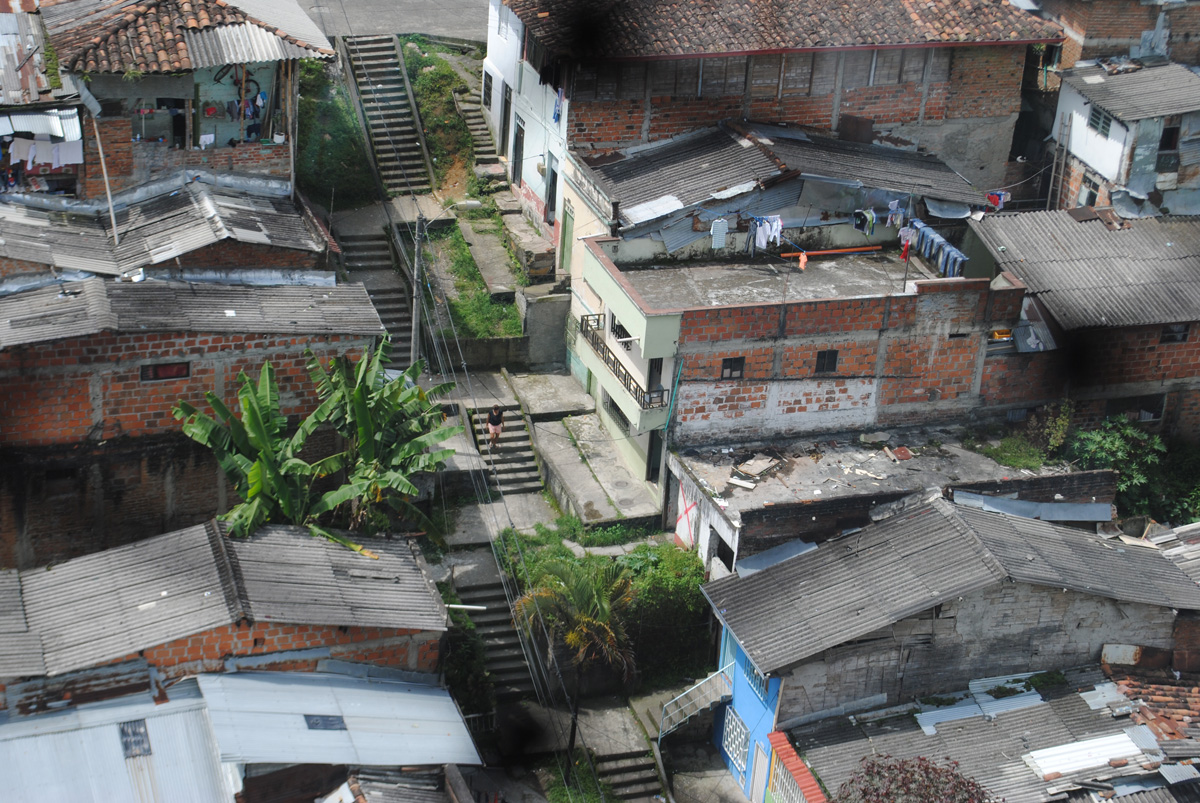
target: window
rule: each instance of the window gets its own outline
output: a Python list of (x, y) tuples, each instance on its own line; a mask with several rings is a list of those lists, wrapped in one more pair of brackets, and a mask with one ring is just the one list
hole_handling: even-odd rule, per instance
[(748, 684), (763, 701), (767, 700), (768, 679), (751, 664), (747, 660), (745, 676)]
[(1163, 129), (1158, 148), (1156, 163), (1156, 172), (1163, 173), (1177, 172), (1179, 168), (1179, 158), (1178, 149), (1181, 125), (1181, 116), (1175, 115), (1163, 118)]
[(190, 362), (143, 365), (140, 370), (140, 378), (142, 382), (186, 378), (190, 376)]
[(1093, 104), (1088, 119), (1088, 126), (1105, 138), (1109, 136), (1112, 120), (1111, 115)]
[(490, 110), (492, 103), (491, 99), (493, 90), (493, 79), (490, 72), (484, 71), (483, 79), (482, 98), (482, 105)]
[(602, 405), (605, 410), (613, 420), (619, 430), (626, 435), (631, 431), (631, 423), (620, 408), (615, 401), (607, 392), (602, 390)]
[(1131, 421), (1146, 422), (1160, 421), (1163, 416), (1166, 398), (1165, 393), (1145, 396), (1129, 397), (1108, 400), (1106, 407), (1106, 416), (1124, 416)]
[(1190, 324), (1184, 323), (1182, 324), (1170, 324), (1163, 327), (1160, 337), (1160, 344), (1179, 343), (1187, 342)]
[(137, 757), (148, 756), (152, 754), (146, 723), (144, 719), (119, 723), (119, 734), (124, 757), (128, 759)]
[(815, 373), (831, 373), (836, 372), (838, 361), (838, 350), (823, 350), (817, 352)]
[(736, 357), (722, 359), (721, 379), (739, 379), (744, 377), (745, 357)]
[(726, 541), (726, 540), (714, 531), (714, 535), (716, 538), (716, 556), (729, 572), (733, 570), (734, 554), (734, 550)]
[(777, 803), (808, 803), (801, 790), (795, 778), (784, 762), (777, 752), (771, 764), (772, 768), (769, 787)]
[(1085, 175), (1081, 181), (1080, 191), (1077, 200), (1077, 206), (1094, 206), (1098, 198), (1099, 186), (1099, 182), (1091, 177)]
[(732, 706), (726, 708), (722, 746), (734, 765), (740, 772), (745, 772), (747, 763), (749, 742), (749, 734), (746, 726)]
[(304, 715), (306, 725), (309, 730), (347, 730), (347, 727), (342, 716), (338, 715)]
[(611, 315), (611, 319), (610, 330), (612, 335), (622, 347), (625, 351), (631, 351), (633, 339), (627, 330), (618, 321), (615, 315)]

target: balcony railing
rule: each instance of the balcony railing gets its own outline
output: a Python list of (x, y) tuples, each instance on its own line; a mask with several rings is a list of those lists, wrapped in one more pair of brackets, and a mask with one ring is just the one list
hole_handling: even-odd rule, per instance
[(629, 393), (635, 398), (643, 410), (647, 410), (666, 407), (669, 399), (669, 390), (645, 390), (624, 366), (607, 344), (602, 315), (582, 315), (579, 329), (599, 356)]

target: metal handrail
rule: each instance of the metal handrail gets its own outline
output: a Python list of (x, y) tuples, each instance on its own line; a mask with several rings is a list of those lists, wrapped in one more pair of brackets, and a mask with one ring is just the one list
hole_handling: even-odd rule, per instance
[(580, 330), (601, 359), (626, 389), (637, 401), (642, 410), (646, 410), (666, 407), (669, 400), (669, 391), (662, 389), (649, 391), (643, 388), (608, 346), (606, 339), (602, 315), (582, 315), (580, 321)]
[[(663, 705), (660, 720), (659, 739), (685, 722), (694, 714), (707, 707), (732, 691), (731, 673), (734, 662), (728, 664), (667, 702)], [(723, 693), (718, 695), (696, 693), (712, 684), (719, 677), (724, 683)], [(686, 716), (667, 728), (667, 718), (681, 712), (687, 712)], [(674, 704), (676, 709), (667, 713)]]

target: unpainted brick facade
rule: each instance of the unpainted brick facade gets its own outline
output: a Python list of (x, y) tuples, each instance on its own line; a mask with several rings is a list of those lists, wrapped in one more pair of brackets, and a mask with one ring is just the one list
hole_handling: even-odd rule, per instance
[(1097, 662), (1104, 644), (1121, 643), (1168, 649), (1173, 646), (1174, 613), (1168, 608), (1118, 601), (1069, 590), (1005, 582), (967, 595), (815, 656), (785, 674), (776, 725), (782, 729), (802, 719), (816, 719), (890, 704), (966, 686), (970, 679), (1008, 673), (1062, 669)]
[(218, 147), (205, 150), (178, 150), (156, 142), (133, 142), (133, 120), (127, 117), (99, 118), (100, 144), (91, 125), (84, 126), (84, 164), (79, 167), (78, 197), (88, 199), (103, 199), (105, 195), (104, 175), (100, 159), (101, 144), (110, 187), (114, 193), (135, 187), (184, 168), (202, 169), (217, 173), (238, 173), (264, 175), (290, 180), (292, 165), (290, 144), (259, 143), (243, 144), (236, 147)]
[[(950, 279), (918, 282), (916, 294), (810, 301), (778, 305), (689, 309), (682, 314), (678, 350), (682, 373), (676, 398), (676, 443), (756, 441), (808, 432), (963, 419), (980, 406), (989, 331), (1014, 325), (1024, 289), (1015, 279), (1006, 287), (993, 289), (987, 280)], [(744, 358), (744, 376), (739, 379), (720, 379), (724, 360)], [(836, 368), (818, 362), (836, 351)]]
[(1200, 58), (1200, 8), (1193, 4), (1168, 4), (1146, 3), (1139, 0), (1046, 0), (1042, 5), (1045, 16), (1063, 26), (1067, 37), (1063, 44), (1060, 66), (1067, 69), (1078, 61), (1104, 56), (1129, 55), (1131, 47), (1140, 46), (1142, 32), (1154, 30), (1160, 13), (1165, 14), (1170, 36), (1168, 43), (1171, 60), (1194, 65)]
[[(339, 354), (361, 354), (372, 340), (359, 336), (283, 336), (185, 333), (110, 333), (0, 350), (0, 379), (6, 390), (0, 397), (0, 479), (4, 484), (0, 507), (0, 566), (27, 568), (92, 552), (205, 521), (234, 501), (210, 453), (183, 438), (171, 410), (181, 398), (205, 409), (204, 394), (208, 390), (230, 403), (236, 395), (240, 371), (255, 379), (268, 358), (275, 367), (283, 412), (295, 420), (317, 406), (306, 366), (306, 347), (324, 360)], [(142, 380), (143, 366), (182, 363), (188, 366), (187, 378), (152, 381)], [(315, 434), (306, 448), (326, 454), (337, 448), (331, 432)]]

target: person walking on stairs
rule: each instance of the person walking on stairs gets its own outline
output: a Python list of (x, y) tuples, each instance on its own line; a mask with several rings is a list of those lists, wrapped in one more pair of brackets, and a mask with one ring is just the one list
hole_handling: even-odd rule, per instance
[(495, 404), (487, 417), (487, 426), (489, 434), (489, 449), (493, 449), (497, 445), (498, 439), (501, 433), (503, 424), (503, 415), (499, 404)]

